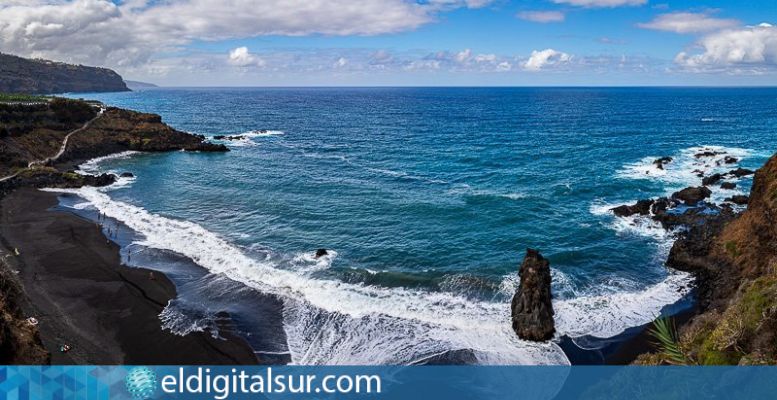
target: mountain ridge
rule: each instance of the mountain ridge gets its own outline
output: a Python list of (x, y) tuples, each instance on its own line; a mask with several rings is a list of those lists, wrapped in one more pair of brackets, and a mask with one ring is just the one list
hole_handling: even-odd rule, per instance
[(71, 92), (107, 92), (130, 91), (120, 75), (111, 69), (70, 64), (40, 59), (29, 59), (8, 54), (0, 53), (0, 92), (9, 93), (42, 94), (51, 94)]

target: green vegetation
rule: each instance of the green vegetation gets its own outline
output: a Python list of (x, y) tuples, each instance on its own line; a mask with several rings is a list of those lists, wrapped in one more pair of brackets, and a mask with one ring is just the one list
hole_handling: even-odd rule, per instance
[(689, 359), (683, 351), (677, 335), (674, 323), (667, 318), (658, 318), (653, 323), (654, 327), (649, 332), (656, 340), (655, 344), (660, 350), (664, 360), (669, 363), (675, 365), (687, 365), (691, 363)]
[(683, 340), (686, 347), (697, 349), (693, 352), (701, 365), (734, 365), (742, 363), (757, 364), (763, 360), (763, 349), (753, 352), (753, 348), (761, 347), (760, 345), (754, 346), (757, 341), (766, 337), (773, 328), (777, 318), (777, 275), (768, 275), (756, 279), (742, 290), (723, 313), (714, 318), (714, 323), (708, 324)]
[(740, 254), (739, 249), (738, 251), (737, 243), (733, 241), (729, 241), (725, 243), (725, 248), (727, 253), (733, 258), (737, 258)]
[(0, 93), (0, 103), (21, 102), (40, 102), (49, 101), (51, 98), (47, 96), (43, 96), (24, 94), (4, 93)]

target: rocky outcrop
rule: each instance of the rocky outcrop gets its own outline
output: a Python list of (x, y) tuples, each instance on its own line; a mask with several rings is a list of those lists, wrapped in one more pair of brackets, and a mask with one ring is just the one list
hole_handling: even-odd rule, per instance
[(14, 276), (9, 266), (5, 264), (5, 260), (0, 260), (0, 364), (5, 365), (32, 364), (49, 364), (50, 355), (43, 345), (36, 326), (28, 321), (22, 313), (21, 304), (25, 298), (20, 284)]
[(238, 135), (232, 136), (222, 135), (217, 135), (213, 137), (213, 139), (218, 140), (231, 140), (229, 141), (244, 140), (246, 136)]
[[(700, 312), (680, 329), (679, 346), (688, 362), (695, 364), (738, 364), (742, 365), (777, 364), (777, 155), (774, 155), (755, 175), (746, 211), (738, 215), (721, 206), (722, 213), (708, 213), (682, 233), (671, 249), (666, 265), (692, 274), (696, 277), (697, 295)], [(663, 362), (660, 354), (641, 356), (637, 363), (654, 364)]]
[(741, 167), (734, 170), (729, 171), (727, 174), (728, 176), (740, 178), (745, 176), (752, 175), (756, 172), (749, 169), (743, 168), (741, 168)]
[(725, 201), (733, 203), (739, 205), (747, 205), (749, 201), (749, 197), (745, 195), (734, 195), (723, 200)]
[(67, 64), (63, 63), (37, 59), (33, 60), (0, 53), (0, 92), (11, 93), (42, 94), (53, 94), (71, 92), (116, 92), (129, 90), (120, 75), (109, 69)]
[(656, 165), (656, 168), (663, 170), (665, 165), (673, 161), (673, 157), (662, 157), (653, 161), (653, 164)]
[(210, 152), (228, 152), (228, 148), (222, 144), (207, 143), (204, 136), (191, 134), (177, 130), (163, 123), (159, 115), (142, 113), (116, 108), (109, 108), (104, 113), (102, 117), (97, 120), (86, 130), (72, 137), (65, 152), (60, 158), (61, 163), (70, 163), (130, 150), (149, 152), (163, 152), (180, 150)]
[(714, 184), (722, 180), (724, 176), (719, 173), (714, 174), (706, 177), (702, 179), (702, 185), (707, 186)]
[(611, 209), (615, 215), (621, 217), (625, 217), (630, 216), (636, 214), (642, 215), (646, 215), (650, 214), (652, 206), (654, 205), (655, 201), (651, 199), (645, 200), (640, 200), (633, 205), (622, 205)]
[(681, 201), (690, 206), (694, 206), (703, 201), (711, 195), (711, 190), (703, 186), (699, 187), (692, 187), (686, 188), (678, 192), (672, 194), (672, 199)]
[(511, 308), (512, 312), (512, 326), (517, 335), (524, 340), (543, 341), (552, 338), (555, 330), (553, 317), (554, 313), (551, 301), (551, 275), (549, 261), (541, 256), (537, 250), (528, 249), (519, 270), (520, 282), (519, 288), (512, 300)]

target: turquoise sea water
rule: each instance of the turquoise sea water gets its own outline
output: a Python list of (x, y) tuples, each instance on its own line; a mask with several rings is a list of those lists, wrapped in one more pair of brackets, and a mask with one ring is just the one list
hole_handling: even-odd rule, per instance
[[(690, 277), (663, 267), (672, 237), (646, 219), (617, 219), (606, 210), (622, 203), (664, 195), (701, 181), (693, 170), (726, 171), (736, 165), (715, 165), (723, 156), (702, 159), (693, 156), (706, 146), (739, 158), (741, 167), (758, 168), (775, 149), (777, 96), (776, 89), (396, 88), (282, 88), (274, 89), (163, 89), (126, 93), (76, 95), (131, 109), (162, 114), (164, 121), (181, 130), (206, 135), (244, 135), (243, 140), (223, 142), (233, 150), (225, 154), (170, 153), (125, 155), (87, 164), (84, 170), (130, 171), (137, 176), (107, 190), (82, 189), (62, 203), (82, 211), (100, 210), (122, 226), (122, 244), (131, 264), (164, 270), (177, 282), (181, 296), (161, 315), (165, 326), (181, 333), (213, 326), (218, 311), (230, 311), (237, 328), (265, 360), (310, 364), (410, 363), (445, 357), (476, 363), (566, 363), (566, 359), (556, 344), (531, 344), (516, 340), (510, 329), (509, 300), (517, 284), (517, 269), (526, 247), (536, 247), (552, 261), (557, 330), (560, 335), (610, 337), (647, 322), (688, 292)], [(745, 177), (734, 192), (714, 188), (714, 201), (749, 189), (750, 179)], [(661, 156), (675, 157), (665, 170), (656, 169), (651, 161)], [(317, 260), (312, 257), (317, 248), (330, 249), (330, 255)]]

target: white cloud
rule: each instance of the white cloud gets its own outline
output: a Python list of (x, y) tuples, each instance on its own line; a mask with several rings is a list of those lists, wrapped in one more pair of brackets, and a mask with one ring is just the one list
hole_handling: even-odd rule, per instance
[(714, 18), (708, 13), (675, 12), (660, 15), (648, 23), (641, 23), (637, 25), (641, 28), (664, 31), (669, 31), (679, 33), (694, 33), (714, 31), (733, 27), (739, 25), (739, 21), (732, 19), (728, 19)]
[(107, 0), (0, 0), (0, 51), (27, 56), (114, 67), (135, 67), (161, 55), (173, 53), (195, 40), (219, 40), (274, 35), (298, 36), (315, 34), (334, 35), (375, 35), (408, 31), (435, 21), (440, 13), (463, 7), (484, 7), (491, 0), (443, 0), (424, 2), (409, 0), (263, 0), (169, 0), (163, 1), (129, 0), (116, 4)]
[(676, 63), (691, 70), (700, 71), (726, 71), (738, 73), (759, 73), (766, 69), (773, 69), (777, 67), (777, 27), (764, 23), (759, 25), (725, 30), (707, 35), (700, 39), (697, 43), (701, 50), (693, 55), (683, 51), (674, 58)]
[(464, 63), (468, 61), (471, 57), (471, 51), (470, 49), (466, 49), (459, 52), (455, 55), (455, 60), (460, 63)]
[(439, 70), (441, 67), (441, 62), (438, 60), (416, 60), (408, 63), (402, 68), (407, 71), (430, 70)]
[(473, 59), (478, 63), (492, 63), (496, 61), (497, 59), (497, 55), (495, 54), (479, 54)]
[(229, 57), (227, 61), (230, 65), (241, 67), (246, 67), (252, 65), (263, 67), (265, 64), (264, 60), (252, 54), (248, 51), (248, 47), (239, 47), (235, 49), (232, 49), (229, 53)]
[(566, 53), (554, 50), (555, 49), (547, 49), (539, 51), (532, 51), (532, 53), (528, 60), (523, 65), (524, 69), (530, 71), (539, 71), (546, 67), (559, 65), (568, 63), (571, 60), (572, 56)]
[(516, 16), (521, 19), (534, 22), (542, 23), (561, 22), (565, 20), (565, 13), (558, 11), (522, 11), (524, 12), (519, 12)]
[(582, 7), (597, 8), (611, 8), (623, 6), (638, 6), (647, 4), (648, 0), (553, 0), (554, 3), (559, 4), (565, 4)]
[(496, 68), (496, 70), (502, 72), (506, 72), (512, 70), (512, 64), (509, 62), (505, 61), (500, 63), (499, 63)]
[(346, 58), (342, 57), (341, 57), (337, 59), (333, 65), (334, 68), (341, 68), (345, 67), (348, 63), (348, 61)]

